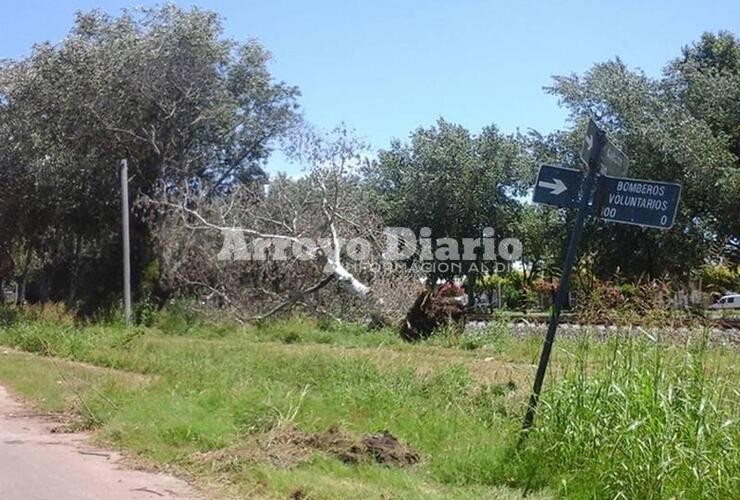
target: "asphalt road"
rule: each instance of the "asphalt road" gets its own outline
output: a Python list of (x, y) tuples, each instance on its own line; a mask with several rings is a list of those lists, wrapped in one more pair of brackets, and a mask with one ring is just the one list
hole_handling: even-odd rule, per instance
[(87, 435), (81, 433), (69, 434), (49, 432), (56, 424), (53, 419), (35, 414), (11, 398), (5, 389), (0, 386), (0, 499), (5, 500), (151, 500), (175, 498), (185, 500), (201, 498), (183, 481), (170, 475), (126, 469), (120, 462), (120, 454), (90, 446)]

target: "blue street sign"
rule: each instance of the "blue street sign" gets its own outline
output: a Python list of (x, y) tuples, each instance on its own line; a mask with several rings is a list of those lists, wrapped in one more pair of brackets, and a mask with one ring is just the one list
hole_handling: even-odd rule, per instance
[(551, 205), (563, 208), (572, 208), (577, 205), (580, 186), (583, 178), (583, 174), (580, 170), (548, 165), (541, 165), (536, 180), (533, 197), (533, 201), (537, 203)]
[(596, 216), (606, 221), (664, 229), (669, 229), (674, 223), (681, 192), (681, 185), (674, 183), (617, 177), (601, 176), (598, 185), (594, 201)]
[[(629, 166), (629, 159), (620, 149), (614, 146), (608, 139), (603, 143), (601, 153), (597, 162), (601, 173), (612, 176), (624, 176), (628, 174)], [(587, 166), (592, 154), (595, 136), (600, 130), (597, 124), (590, 118), (580, 157)]]
[[(525, 432), (532, 426), (559, 321), (561, 311), (569, 292), (571, 275), (576, 258), (576, 252), (586, 217), (596, 211), (596, 215), (606, 221), (667, 229), (674, 224), (681, 188), (678, 184), (603, 175), (598, 176), (597, 188), (592, 203), (591, 196), (598, 173), (625, 172), (628, 166), (628, 159), (623, 153), (609, 144), (605, 133), (594, 121), (590, 120), (581, 156), (589, 169), (584, 179), (580, 171), (545, 165), (540, 167), (534, 191), (534, 201), (566, 208), (578, 207), (566, 251), (561, 278), (553, 304), (547, 331), (522, 427)], [(521, 433), (520, 444), (528, 434)], [(584, 195), (577, 199), (581, 187)]]

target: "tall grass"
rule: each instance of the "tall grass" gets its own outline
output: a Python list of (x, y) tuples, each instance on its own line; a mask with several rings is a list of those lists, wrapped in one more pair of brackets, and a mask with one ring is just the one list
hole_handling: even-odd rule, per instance
[(544, 395), (536, 426), (522, 451), (514, 455), (509, 471), (509, 481), (515, 480), (531, 488), (545, 485), (558, 486), (567, 497), (641, 499), (664, 498), (736, 498), (740, 487), (740, 441), (738, 380), (720, 371), (704, 341), (684, 349), (632, 340), (613, 341), (607, 352), (608, 357), (592, 358), (589, 344), (583, 342), (573, 354), (573, 368)]
[[(351, 475), (370, 490), (385, 488), (389, 480), (405, 484), (402, 489), (385, 491), (392, 498), (398, 490), (411, 499), (419, 487), (475, 499), (495, 485), (557, 493), (566, 498), (735, 498), (740, 490), (740, 408), (738, 350), (707, 346), (706, 341), (684, 346), (626, 338), (605, 343), (558, 339), (536, 423), (522, 449), (515, 446), (528, 387), (505, 380), (475, 379), (471, 362), (499, 359), (527, 368), (535, 361), (540, 340), (513, 336), (500, 325), (471, 332), (450, 332), (417, 345), (404, 344), (392, 331), (371, 332), (357, 325), (318, 323), (306, 318), (278, 321), (258, 327), (216, 325), (173, 313), (153, 318), (151, 328), (126, 329), (121, 325), (78, 325), (39, 318), (0, 324), (0, 343), (26, 350), (151, 375), (149, 384), (131, 392), (114, 387), (87, 405), (102, 433), (119, 446), (156, 460), (196, 468), (188, 456), (228, 447), (250, 435), (263, 433), (287, 421), (307, 431), (322, 431), (336, 424), (356, 434), (387, 429), (421, 452), (422, 462), (414, 469), (398, 471), (368, 467), (352, 469), (326, 460), (307, 463), (294, 471), (268, 472), (283, 485), (295, 485), (307, 478), (335, 486)], [(416, 370), (424, 356), (442, 360), (431, 370)], [(229, 480), (248, 482), (255, 478), (244, 473)], [(260, 464), (244, 469), (265, 471), (268, 465)]]

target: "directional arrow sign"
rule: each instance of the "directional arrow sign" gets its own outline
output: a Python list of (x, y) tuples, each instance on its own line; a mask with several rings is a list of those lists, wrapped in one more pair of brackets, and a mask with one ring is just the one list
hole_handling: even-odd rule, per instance
[(681, 185), (673, 183), (647, 180), (605, 176), (601, 176), (598, 185), (594, 202), (597, 216), (606, 221), (664, 229), (669, 229), (674, 223), (681, 191)]
[[(598, 163), (601, 173), (613, 176), (623, 176), (627, 175), (629, 168), (629, 159), (621, 150), (608, 141), (603, 146)], [(593, 120), (589, 120), (586, 136), (580, 154), (581, 158), (587, 166), (592, 153), (595, 134), (599, 132), (599, 128)]]
[(567, 187), (563, 181), (559, 178), (554, 178), (552, 182), (548, 182), (544, 180), (540, 180), (538, 183), (538, 187), (550, 190), (550, 194), (556, 196), (566, 191)]
[(583, 176), (583, 174), (580, 170), (548, 165), (542, 165), (539, 170), (534, 190), (533, 201), (537, 203), (552, 205), (563, 208), (570, 208), (575, 207), (577, 203), (579, 190)]
[[(584, 179), (580, 171), (544, 165), (540, 167), (534, 191), (534, 201), (562, 207), (574, 207), (580, 189), (583, 193), (577, 203), (577, 208), (565, 255), (559, 285), (554, 299), (547, 331), (522, 427), (526, 431), (532, 427), (561, 313), (569, 292), (571, 277), (585, 220), (595, 210), (597, 216), (607, 221), (667, 229), (673, 225), (682, 186), (676, 184), (603, 175), (596, 175), (600, 171), (615, 171), (614, 166), (626, 167), (626, 156), (609, 144), (605, 133), (599, 129), (594, 121), (590, 120), (581, 156), (589, 168)], [(595, 182), (597, 187), (593, 200), (591, 196)], [(523, 432), (520, 439), (524, 439), (529, 433)]]

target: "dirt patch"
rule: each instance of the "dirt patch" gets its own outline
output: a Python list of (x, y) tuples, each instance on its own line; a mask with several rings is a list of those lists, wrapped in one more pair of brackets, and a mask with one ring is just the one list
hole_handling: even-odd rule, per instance
[(395, 466), (406, 466), (416, 464), (420, 459), (420, 455), (408, 445), (400, 441), (388, 431), (366, 434), (359, 438), (336, 426), (320, 433), (308, 433), (291, 426), (277, 429), (262, 435), (253, 437), (235, 446), (201, 455), (201, 461), (210, 463), (222, 472), (239, 469), (245, 464), (266, 462), (281, 468), (291, 468), (305, 461), (317, 453), (323, 453), (337, 458), (346, 464), (355, 464), (373, 461), (377, 463)]
[(398, 465), (413, 465), (419, 461), (419, 454), (407, 445), (398, 441), (398, 439), (387, 431), (375, 434), (368, 434), (363, 437), (361, 442), (367, 452), (371, 454), (377, 462)]
[(303, 492), (304, 491), (300, 489), (296, 489), (289, 495), (289, 499), (292, 500), (303, 500), (307, 498), (308, 498), (307, 494)]
[(356, 440), (345, 431), (335, 426), (322, 433), (308, 433), (301, 431), (294, 427), (288, 427), (275, 431), (272, 438), (265, 443), (267, 448), (281, 449), (288, 452), (295, 457), (306, 458), (316, 451), (322, 451), (338, 458), (346, 463), (357, 463), (364, 458), (363, 451)]

